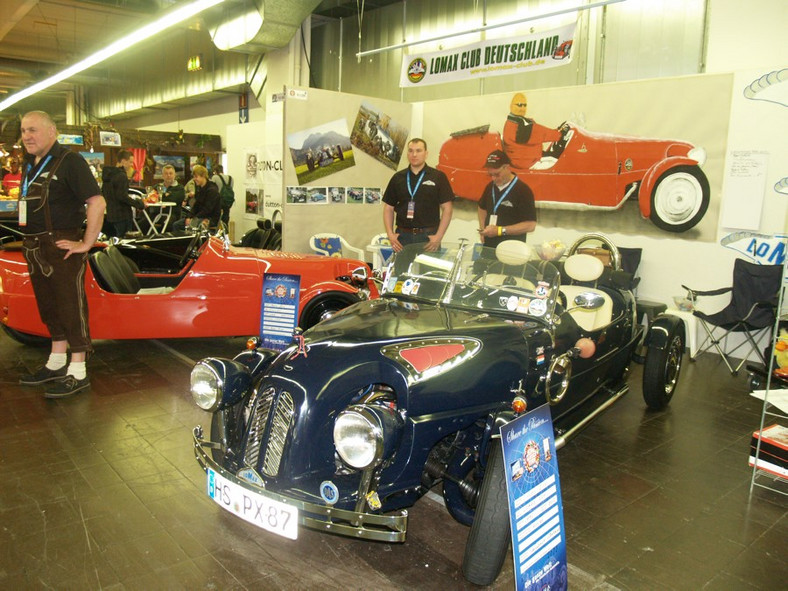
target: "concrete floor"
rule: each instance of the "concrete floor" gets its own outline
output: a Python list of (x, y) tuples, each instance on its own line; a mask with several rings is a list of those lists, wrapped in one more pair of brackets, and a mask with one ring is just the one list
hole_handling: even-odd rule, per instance
[[(19, 345), (2, 333), (0, 347), (0, 589), (436, 589), (474, 589), (463, 580), (460, 568), (468, 529), (454, 522), (432, 493), (411, 509), (407, 543), (394, 545), (340, 538), (302, 529), (296, 542), (276, 537), (224, 512), (205, 495), (205, 476), (193, 458), (190, 429), (210, 419), (192, 403), (187, 382), (192, 362), (207, 355), (231, 356), (241, 349), (244, 339), (157, 341), (99, 341), (88, 366), (93, 389), (67, 400), (49, 401), (42, 398), (43, 389), (18, 386), (18, 375), (43, 363), (48, 351)], [(641, 367), (635, 365), (629, 394), (558, 453), (567, 537), (570, 589), (784, 589), (788, 576), (788, 497), (759, 488), (750, 496), (751, 469), (746, 465), (751, 434), (759, 424), (761, 403), (747, 394), (746, 375), (732, 377), (714, 355), (707, 355), (683, 368), (680, 387), (666, 413), (648, 412), (640, 396)], [(511, 589), (514, 582), (509, 558), (493, 589)]]

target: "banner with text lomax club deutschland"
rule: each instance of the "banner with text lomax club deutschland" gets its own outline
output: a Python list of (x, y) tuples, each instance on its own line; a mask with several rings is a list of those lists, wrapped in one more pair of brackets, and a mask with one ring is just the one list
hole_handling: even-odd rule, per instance
[(522, 35), (508, 38), (488, 40), (452, 49), (429, 53), (413, 53), (404, 55), (401, 70), (400, 87), (411, 87), (521, 73), (560, 66), (571, 62), (572, 48), (577, 22), (568, 25), (534, 34)]

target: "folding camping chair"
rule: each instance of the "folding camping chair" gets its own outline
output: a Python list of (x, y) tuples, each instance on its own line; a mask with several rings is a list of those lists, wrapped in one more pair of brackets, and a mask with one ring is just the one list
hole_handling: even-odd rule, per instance
[[(765, 366), (767, 361), (757, 342), (774, 327), (776, 310), (782, 278), (783, 265), (761, 265), (749, 262), (743, 259), (737, 259), (734, 265), (732, 286), (708, 291), (695, 290), (683, 285), (687, 291), (689, 300), (696, 303), (698, 296), (716, 296), (730, 292), (731, 300), (727, 306), (715, 314), (708, 314), (696, 309), (692, 313), (697, 317), (706, 333), (706, 337), (699, 347), (696, 356), (714, 346), (732, 374), (736, 375), (751, 353), (755, 351)], [(728, 352), (723, 348), (727, 343), (727, 337), (732, 333), (741, 333), (746, 338)], [(743, 357), (738, 365), (734, 368), (729, 358), (736, 350), (749, 343), (750, 349)]]

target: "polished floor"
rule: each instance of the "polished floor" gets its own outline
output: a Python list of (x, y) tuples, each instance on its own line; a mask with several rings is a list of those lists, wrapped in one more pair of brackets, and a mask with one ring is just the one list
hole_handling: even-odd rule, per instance
[[(297, 542), (276, 538), (226, 513), (205, 496), (204, 475), (192, 457), (191, 428), (208, 416), (192, 404), (187, 388), (191, 361), (210, 355), (232, 356), (243, 343), (240, 339), (160, 341), (99, 341), (88, 367), (93, 389), (67, 400), (43, 400), (42, 389), (18, 386), (19, 373), (37, 368), (47, 351), (18, 345), (3, 333), (0, 338), (0, 589), (206, 589), (470, 589), (459, 570), (468, 529), (454, 522), (434, 495), (423, 499), (411, 510), (407, 543), (392, 545), (336, 537), (301, 529)], [(647, 412), (640, 396), (640, 365), (633, 370), (631, 393), (558, 453), (565, 516), (570, 589), (663, 589), (764, 590), (785, 589), (788, 578), (788, 497), (758, 488), (749, 496), (751, 471), (747, 464), (750, 435), (759, 423), (761, 403), (747, 394), (746, 376), (731, 377), (716, 357), (709, 355), (684, 367), (679, 390), (667, 412)], [(493, 588), (513, 588), (510, 558)]]

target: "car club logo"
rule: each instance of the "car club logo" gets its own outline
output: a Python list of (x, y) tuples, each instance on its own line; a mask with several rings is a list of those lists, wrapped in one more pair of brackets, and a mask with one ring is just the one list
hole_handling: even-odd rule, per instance
[(408, 67), (407, 74), (408, 80), (412, 83), (418, 83), (425, 77), (427, 64), (423, 58), (419, 57), (411, 61)]

